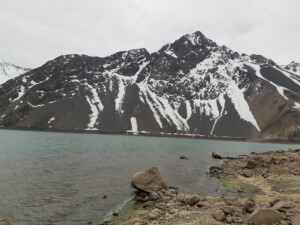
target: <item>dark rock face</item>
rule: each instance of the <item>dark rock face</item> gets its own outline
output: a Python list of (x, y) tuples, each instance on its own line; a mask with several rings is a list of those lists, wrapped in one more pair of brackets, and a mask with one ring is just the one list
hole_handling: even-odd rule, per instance
[(173, 43), (165, 45), (159, 50), (151, 54), (145, 49), (138, 49), (120, 52), (104, 58), (81, 55), (73, 55), (61, 56), (43, 65), (7, 82), (0, 86), (0, 126), (7, 128), (19, 128), (69, 130), (89, 130), (138, 133), (147, 132), (159, 134), (164, 133), (194, 134), (208, 136), (218, 136), (252, 138), (260, 137), (269, 138), (292, 138), (296, 139), (300, 137), (299, 129), (297, 125), (300, 118), (298, 110), (300, 99), (299, 77), (293, 73), (292, 65), (285, 68), (280, 67), (271, 60), (258, 55), (246, 55), (235, 52), (225, 46), (219, 46), (214, 42), (205, 37), (200, 31), (183, 36)]

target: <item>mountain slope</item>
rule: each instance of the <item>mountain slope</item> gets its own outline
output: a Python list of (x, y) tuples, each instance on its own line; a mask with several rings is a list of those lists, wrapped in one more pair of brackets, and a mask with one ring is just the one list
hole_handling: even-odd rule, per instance
[(4, 83), (8, 80), (16, 77), (19, 76), (19, 75), (29, 71), (29, 69), (21, 67), (8, 63), (2, 62), (0, 60), (0, 85)]
[(297, 75), (279, 66), (271, 60), (259, 55), (252, 55), (240, 54), (224, 46), (219, 46), (199, 32), (183, 36), (173, 43), (165, 45), (159, 50), (151, 54), (145, 49), (138, 49), (116, 53), (108, 57), (91, 57), (84, 55), (73, 55), (61, 56), (36, 69), (32, 70), (17, 78), (9, 81), (0, 87), (0, 123), (1, 127), (16, 128), (64, 129), (73, 130), (94, 130), (107, 131), (193, 134), (209, 136), (221, 136), (254, 138), (258, 137), (271, 138), (296, 138), (300, 135), (298, 126), (300, 102), (300, 88)]
[(285, 66), (283, 66), (284, 69), (292, 73), (300, 76), (300, 63), (299, 63), (292, 61), (291, 63)]

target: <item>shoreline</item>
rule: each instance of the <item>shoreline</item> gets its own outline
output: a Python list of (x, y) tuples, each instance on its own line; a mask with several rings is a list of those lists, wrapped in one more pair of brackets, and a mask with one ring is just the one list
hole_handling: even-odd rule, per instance
[(6, 128), (0, 127), (0, 130), (26, 131), (39, 132), (48, 132), (69, 133), (86, 134), (90, 134), (113, 135), (130, 136), (141, 137), (149, 137), (172, 138), (194, 139), (203, 140), (226, 141), (246, 142), (259, 143), (285, 144), (293, 145), (296, 144), (300, 144), (300, 140), (276, 139), (249, 138), (227, 137), (222, 137), (208, 136), (193, 134), (187, 134), (165, 133), (151, 133), (141, 132), (137, 133), (131, 132), (122, 132), (110, 131), (88, 130), (81, 130), (59, 129), (53, 129), (31, 128), (22, 127), (16, 128)]
[(267, 152), (256, 154), (246, 157), (229, 159), (220, 166), (210, 168), (210, 175), (218, 178), (224, 188), (218, 197), (204, 196), (189, 194), (183, 194), (172, 188), (167, 189), (163, 189), (155, 193), (136, 192), (136, 197), (109, 221), (102, 223), (105, 225), (144, 225), (148, 224), (165, 225), (176, 225), (183, 224), (187, 225), (210, 224), (249, 224), (260, 225), (266, 223), (286, 225), (298, 225), (300, 222), (300, 149), (294, 150), (291, 149), (286, 151), (280, 150), (273, 152)]

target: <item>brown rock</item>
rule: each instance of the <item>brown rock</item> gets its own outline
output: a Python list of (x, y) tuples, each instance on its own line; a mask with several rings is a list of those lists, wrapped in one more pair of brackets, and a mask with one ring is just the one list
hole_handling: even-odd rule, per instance
[(187, 203), (192, 206), (199, 202), (200, 200), (201, 199), (197, 196), (195, 195), (193, 196), (189, 199), (188, 199)]
[(273, 156), (271, 155), (266, 155), (260, 158), (264, 163), (269, 164), (273, 163), (275, 160)]
[(225, 157), (223, 155), (219, 153), (213, 152), (212, 155), (213, 158), (218, 159), (222, 159)]
[(159, 171), (158, 168), (154, 167), (152, 167), (147, 170), (141, 171), (135, 174), (132, 179), (131, 181), (131, 185), (132, 187), (137, 189), (138, 190), (144, 191), (149, 193), (153, 192), (157, 192), (163, 189), (168, 189), (168, 187), (164, 181), (162, 179)]
[(246, 201), (244, 207), (246, 212), (251, 213), (255, 210), (256, 206), (256, 204), (254, 200), (253, 199), (249, 199), (251, 200)]
[(230, 224), (234, 222), (234, 217), (230, 216), (227, 216), (226, 218), (226, 222)]
[(273, 207), (271, 208), (282, 212), (285, 212), (295, 207), (295, 204), (293, 202), (289, 201), (289, 202), (280, 201), (276, 203), (275, 203)]
[(225, 206), (223, 207), (222, 208), (222, 209), (225, 214), (236, 215), (237, 211), (237, 209), (235, 207), (231, 206)]
[(236, 197), (224, 197), (224, 201), (226, 205), (233, 206), (239, 206), (240, 204), (240, 203)]
[(155, 207), (155, 202), (153, 201), (147, 201), (149, 202), (145, 202), (143, 205), (143, 208), (154, 207)]
[(252, 177), (252, 172), (250, 170), (247, 170), (243, 171), (242, 175), (248, 178), (251, 177)]
[(244, 167), (244, 168), (253, 169), (258, 165), (253, 159), (248, 159), (245, 166)]
[(154, 220), (158, 218), (159, 216), (160, 218), (160, 212), (162, 212), (158, 209), (156, 209), (152, 210), (149, 214), (149, 218), (150, 220)]
[(213, 217), (218, 221), (223, 222), (225, 219), (225, 213), (221, 210), (217, 210), (213, 212)]
[(295, 216), (294, 216), (292, 220), (292, 225), (300, 225), (300, 214), (299, 214)]
[(197, 207), (201, 208), (205, 207), (203, 208), (207, 208), (211, 205), (209, 203), (201, 201), (202, 202), (198, 202), (197, 205)]
[(279, 222), (283, 219), (281, 214), (277, 211), (273, 209), (259, 209), (255, 211), (250, 218), (250, 223), (256, 225), (271, 225), (277, 223), (281, 223)]
[(272, 207), (278, 202), (282, 200), (282, 197), (277, 197), (273, 198), (270, 202), (270, 206)]

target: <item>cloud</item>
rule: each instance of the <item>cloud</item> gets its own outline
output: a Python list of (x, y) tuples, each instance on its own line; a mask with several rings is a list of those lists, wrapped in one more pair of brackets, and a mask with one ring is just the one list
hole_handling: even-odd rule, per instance
[(0, 11), (0, 59), (14, 63), (18, 65), (29, 67), (37, 67), (59, 55), (75, 53), (104, 57), (118, 51), (144, 47), (151, 52), (156, 51), (163, 45), (173, 41), (185, 34), (200, 30), (209, 38), (221, 45), (225, 45), (239, 52), (261, 54), (276, 61), (280, 64), (285, 64), (293, 60), (300, 62), (300, 12), (300, 0), (253, 0), (249, 1), (237, 0), (112, 0), (108, 1), (100, 0), (42, 0), (2, 0)]

